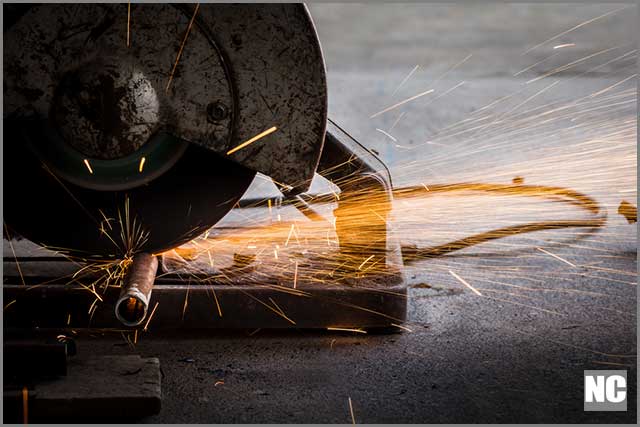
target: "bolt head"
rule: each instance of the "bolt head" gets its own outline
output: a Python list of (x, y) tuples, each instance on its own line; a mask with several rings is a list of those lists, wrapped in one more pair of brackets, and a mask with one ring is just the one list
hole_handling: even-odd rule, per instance
[(207, 105), (207, 116), (210, 122), (217, 122), (225, 119), (228, 117), (229, 113), (228, 107), (221, 102), (217, 101)]

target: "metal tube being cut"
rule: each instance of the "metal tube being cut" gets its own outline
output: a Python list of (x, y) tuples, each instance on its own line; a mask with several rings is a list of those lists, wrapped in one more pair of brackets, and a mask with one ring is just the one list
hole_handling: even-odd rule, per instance
[(147, 253), (141, 253), (134, 256), (133, 261), (124, 284), (119, 298), (115, 306), (115, 312), (117, 319), (126, 326), (133, 327), (140, 325), (144, 320), (146, 316), (158, 265), (157, 257)]

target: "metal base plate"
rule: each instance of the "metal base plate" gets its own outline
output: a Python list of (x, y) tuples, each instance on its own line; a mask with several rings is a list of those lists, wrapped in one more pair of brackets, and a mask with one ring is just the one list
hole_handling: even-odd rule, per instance
[[(150, 301), (148, 322), (137, 328), (151, 330), (193, 328), (386, 328), (403, 323), (406, 317), (407, 297), (406, 287), (400, 274), (387, 273), (350, 280), (349, 284), (334, 282), (318, 284), (302, 282), (296, 287), (267, 279), (243, 282), (238, 279), (222, 283), (211, 280), (204, 281), (175, 274), (158, 275)], [(121, 290), (113, 285), (98, 293), (100, 300), (85, 284), (93, 281), (85, 276), (80, 283), (70, 281), (65, 273), (71, 267), (77, 270), (78, 266), (63, 260), (33, 258), (33, 262), (25, 262), (25, 258), (19, 259), (25, 281), (23, 285), (11, 258), (5, 258), (4, 292), (4, 328), (126, 328), (115, 318), (114, 305)]]
[[(177, 282), (157, 284), (154, 288), (151, 301), (151, 308), (157, 306), (146, 327), (150, 330), (189, 328), (383, 328), (403, 323), (406, 315), (406, 288), (397, 286), (382, 290), (351, 287), (334, 287), (324, 286), (290, 292), (259, 285), (192, 285)], [(115, 319), (113, 307), (118, 291), (104, 297), (104, 301), (90, 316), (88, 309), (96, 298), (90, 292), (78, 286), (48, 284), (39, 286), (4, 285), (4, 301), (15, 301), (5, 312), (4, 321), (5, 327), (74, 328), (126, 328)]]

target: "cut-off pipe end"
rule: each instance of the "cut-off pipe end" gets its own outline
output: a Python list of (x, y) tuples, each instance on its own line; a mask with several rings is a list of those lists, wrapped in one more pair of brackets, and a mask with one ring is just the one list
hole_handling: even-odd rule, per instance
[(119, 298), (115, 306), (115, 316), (124, 326), (131, 327), (139, 326), (145, 320), (147, 313), (152, 290), (158, 265), (158, 261), (156, 257), (146, 253), (142, 253), (135, 256), (129, 272), (126, 278)]
[(121, 296), (117, 302), (115, 308), (115, 313), (118, 320), (124, 325), (130, 327), (140, 326), (146, 317), (148, 309), (148, 303), (149, 302), (139, 296), (126, 295)]

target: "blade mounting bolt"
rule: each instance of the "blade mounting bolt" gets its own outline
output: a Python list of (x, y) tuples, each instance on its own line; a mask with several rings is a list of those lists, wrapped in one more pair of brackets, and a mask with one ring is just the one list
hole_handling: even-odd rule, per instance
[(217, 101), (207, 105), (207, 112), (208, 120), (212, 122), (217, 122), (225, 119), (228, 117), (229, 113), (228, 107), (221, 102)]

